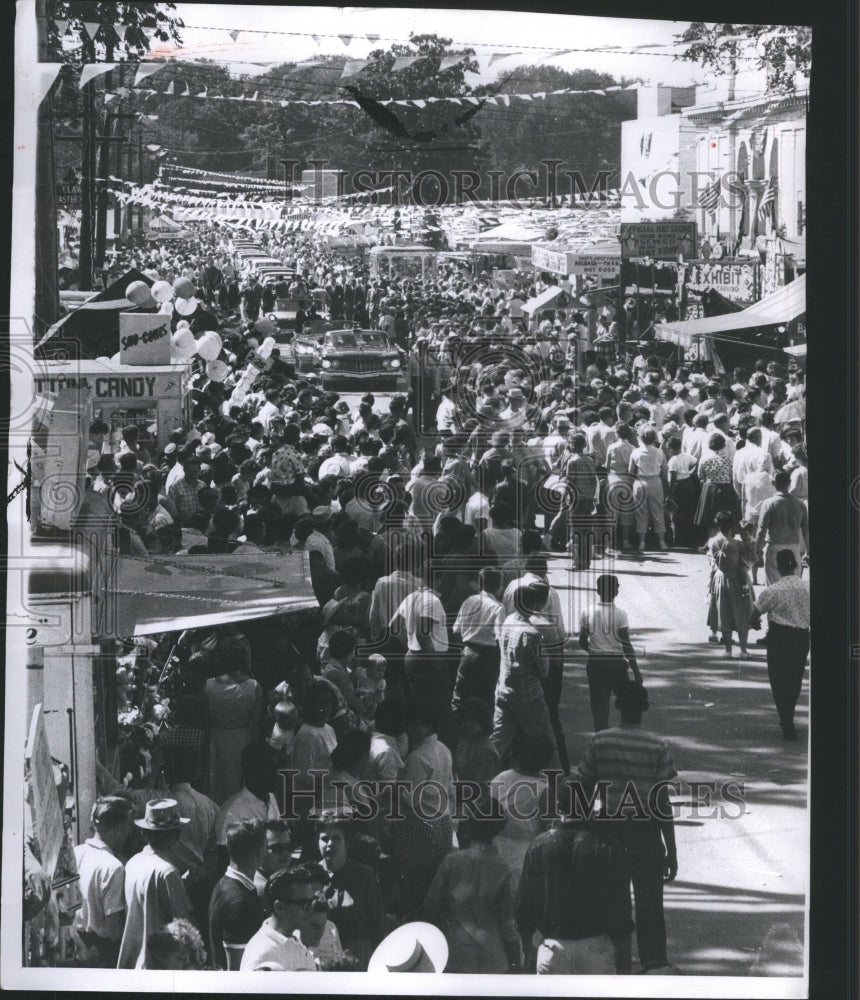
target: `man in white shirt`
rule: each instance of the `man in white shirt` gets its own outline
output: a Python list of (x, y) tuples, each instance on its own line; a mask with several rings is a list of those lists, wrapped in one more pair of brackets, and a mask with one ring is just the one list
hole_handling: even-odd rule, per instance
[(268, 747), (261, 743), (250, 743), (243, 749), (241, 756), (241, 765), (243, 780), (243, 788), (226, 800), (217, 812), (214, 825), (215, 841), (218, 851), (220, 869), (225, 868), (228, 861), (226, 846), (226, 831), (229, 824), (249, 820), (265, 821), (279, 818), (280, 812), (273, 791), (277, 777), (271, 753)]
[(452, 630), (455, 635), (459, 635), (463, 644), (452, 700), (452, 707), (455, 712), (466, 698), (478, 697), (492, 704), (499, 671), (498, 630), (505, 616), (503, 606), (499, 600), (501, 589), (501, 575), (497, 568), (485, 567), (479, 573), (480, 592), (465, 599), (460, 608)]
[(400, 744), (405, 732), (401, 708), (396, 702), (384, 701), (378, 705), (375, 713), (368, 759), (362, 775), (366, 780), (379, 783), (397, 780), (402, 774), (404, 762)]
[(116, 968), (119, 944), (122, 937), (126, 912), (124, 891), (125, 869), (117, 854), (121, 850), (130, 830), (131, 801), (117, 796), (107, 796), (97, 800), (92, 809), (91, 821), (95, 834), (74, 850), (79, 877), (82, 903), (75, 915), (74, 932), (86, 949), (87, 967)]
[(404, 544), (397, 549), (395, 560), (395, 571), (378, 579), (372, 592), (370, 614), (371, 638), (380, 642), (389, 636), (389, 629), (396, 613), (406, 596), (421, 587), (420, 580), (415, 574), (419, 564), (419, 560), (412, 545)]
[(609, 728), (610, 695), (614, 692), (617, 696), (628, 680), (628, 665), (632, 670), (636, 681), (642, 683), (629, 633), (627, 613), (614, 604), (619, 588), (618, 577), (613, 574), (603, 574), (597, 578), (596, 587), (600, 601), (581, 615), (579, 645), (589, 654), (586, 667), (593, 722), (595, 732)]
[(769, 454), (761, 446), (762, 437), (761, 428), (754, 427), (748, 430), (744, 448), (736, 449), (733, 461), (732, 477), (735, 491), (739, 496), (743, 497), (743, 485), (748, 474), (759, 471), (772, 471), (772, 462)]
[(330, 442), (333, 454), (322, 462), (319, 468), (317, 478), (321, 480), (327, 476), (335, 476), (339, 478), (348, 478), (351, 474), (351, 469), (354, 458), (350, 451), (347, 439), (342, 435), (334, 435)]
[(447, 382), (441, 389), (442, 399), (437, 409), (436, 416), (437, 429), (440, 434), (450, 434), (454, 432), (455, 428), (455, 415), (457, 410), (457, 406), (454, 400), (454, 386)]
[(306, 924), (311, 922), (315, 903), (323, 903), (316, 886), (320, 876), (313, 870), (319, 866), (301, 864), (291, 868), (285, 868), (272, 875), (266, 884), (265, 897), (272, 916), (265, 920), (259, 931), (247, 942), (240, 966), (240, 971), (317, 971), (312, 952), (301, 942), (301, 933)]
[[(402, 630), (406, 641), (404, 667), (410, 698), (430, 706), (434, 712), (440, 737), (449, 746), (455, 739), (451, 718), (451, 671), (449, 665), (446, 615), (438, 594), (425, 585), (407, 595), (396, 611), (389, 624), (395, 631)], [(425, 571), (430, 569), (425, 563)]]

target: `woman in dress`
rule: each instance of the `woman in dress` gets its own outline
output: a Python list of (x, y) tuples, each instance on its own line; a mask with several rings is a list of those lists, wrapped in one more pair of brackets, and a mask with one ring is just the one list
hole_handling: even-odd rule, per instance
[(490, 782), (490, 793), (498, 802), (506, 821), (503, 831), (494, 839), (499, 854), (514, 874), (514, 879), (517, 884), (529, 844), (544, 829), (540, 817), (540, 798), (548, 790), (548, 781), (542, 770), (549, 767), (556, 750), (555, 742), (547, 735), (532, 735), (522, 734), (515, 744), (512, 753), (514, 767), (499, 774)]
[(707, 622), (712, 634), (720, 632), (726, 658), (732, 658), (732, 635), (737, 632), (741, 658), (748, 658), (747, 640), (754, 609), (754, 602), (750, 583), (749, 568), (744, 560), (744, 547), (741, 541), (735, 537), (735, 519), (733, 514), (727, 511), (720, 511), (715, 518), (716, 533), (709, 542), (708, 551), (711, 568), (709, 587), (709, 606)]
[(715, 433), (708, 438), (708, 452), (703, 454), (698, 466), (698, 477), (702, 487), (702, 491), (695, 519), (698, 525), (708, 526), (714, 523), (717, 512), (727, 511), (732, 517), (735, 524), (741, 520), (740, 501), (732, 483), (732, 460), (725, 449), (726, 442), (723, 434)]
[(629, 473), (636, 478), (637, 491), (641, 490), (641, 500), (635, 504), (636, 529), (639, 536), (638, 551), (643, 552), (649, 523), (657, 538), (660, 550), (667, 550), (664, 538), (665, 534), (664, 490), (661, 475), (662, 468), (665, 463), (663, 451), (656, 446), (657, 433), (653, 428), (649, 427), (640, 434), (640, 445), (631, 452)]
[(620, 551), (627, 551), (634, 545), (635, 523), (633, 511), (633, 477), (629, 474), (630, 458), (637, 442), (635, 433), (629, 424), (619, 420), (615, 427), (617, 439), (608, 446), (606, 454), (607, 484), (605, 503), (608, 511), (615, 514), (617, 535)]
[(251, 658), (250, 647), (243, 636), (227, 636), (219, 642), (214, 651), (216, 667), (221, 673), (205, 682), (204, 694), (210, 726), (210, 739), (208, 776), (210, 797), (219, 805), (242, 788), (242, 778), (240, 760), (242, 751), (247, 744), (259, 741), (262, 737), (263, 695), (260, 685), (251, 675)]
[(460, 825), (461, 849), (449, 854), (443, 859), (424, 900), (424, 913), (444, 931), (450, 949), (446, 972), (497, 974), (520, 971), (520, 947), (514, 914), (516, 878), (501, 858), (494, 844), (494, 837), (504, 826), (505, 820), (476, 810), (476, 814)]

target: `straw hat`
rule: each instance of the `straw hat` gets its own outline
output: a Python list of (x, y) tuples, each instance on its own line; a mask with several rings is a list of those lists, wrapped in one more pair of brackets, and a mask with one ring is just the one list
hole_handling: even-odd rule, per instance
[(189, 824), (191, 819), (180, 816), (178, 802), (172, 799), (155, 799), (149, 801), (146, 806), (144, 819), (135, 819), (135, 825), (142, 829), (157, 830), (179, 829), (181, 825)]
[(397, 928), (384, 939), (376, 949), (370, 959), (367, 972), (373, 973), (410, 972), (414, 973), (435, 972), (443, 972), (448, 959), (449, 950), (444, 933), (433, 925), (425, 922), (412, 922)]

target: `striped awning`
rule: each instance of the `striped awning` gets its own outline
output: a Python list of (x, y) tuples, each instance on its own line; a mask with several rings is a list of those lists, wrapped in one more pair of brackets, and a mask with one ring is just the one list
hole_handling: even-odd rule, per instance
[(806, 278), (805, 274), (740, 312), (717, 315), (701, 319), (655, 325), (654, 330), (656, 338), (689, 348), (697, 337), (757, 328), (789, 322), (806, 313)]

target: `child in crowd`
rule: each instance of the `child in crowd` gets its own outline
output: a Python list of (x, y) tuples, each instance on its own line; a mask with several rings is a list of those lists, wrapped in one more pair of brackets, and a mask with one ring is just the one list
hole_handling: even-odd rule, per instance
[(367, 664), (357, 668), (355, 687), (357, 696), (363, 703), (366, 709), (362, 718), (366, 728), (371, 728), (377, 706), (384, 700), (386, 689), (386, 678), (387, 663), (384, 656), (375, 652), (369, 656)]
[(758, 585), (758, 567), (763, 564), (758, 555), (755, 540), (755, 524), (751, 521), (745, 521), (740, 524), (739, 539), (741, 550), (741, 559), (751, 572), (751, 585)]
[(271, 733), (267, 740), (268, 745), (274, 750), (276, 763), (280, 767), (290, 766), (293, 758), (293, 745), (300, 720), (298, 711), (292, 702), (285, 700), (277, 703), (274, 709), (275, 720)]

